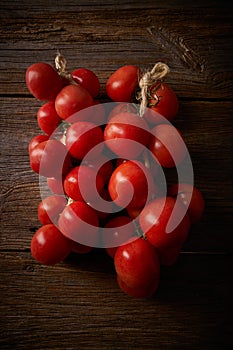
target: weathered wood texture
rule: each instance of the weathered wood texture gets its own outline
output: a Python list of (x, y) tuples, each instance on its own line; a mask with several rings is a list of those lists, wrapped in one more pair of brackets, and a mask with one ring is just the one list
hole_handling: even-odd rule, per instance
[[(188, 349), (230, 349), (232, 345), (232, 254), (233, 240), (232, 165), (233, 65), (233, 13), (231, 5), (223, 5), (216, 1), (196, 1), (191, 5), (182, 1), (108, 1), (103, 3), (97, 0), (37, 1), (2, 1), (0, 5), (0, 96), (1, 162), (0, 166), (1, 202), (0, 263), (1, 268), (0, 341), (1, 349)], [(144, 69), (151, 68), (156, 61), (163, 60), (172, 68), (167, 80), (177, 93), (180, 101), (179, 113), (174, 123), (184, 135), (193, 163), (196, 186), (202, 190), (206, 201), (206, 210), (201, 222), (194, 226), (177, 264), (169, 268), (163, 268), (160, 286), (157, 294), (151, 300), (135, 300), (124, 295), (119, 289), (116, 282), (113, 262), (104, 252), (96, 251), (83, 257), (72, 256), (65, 262), (52, 267), (45, 267), (35, 262), (30, 255), (30, 241), (34, 231), (40, 226), (37, 217), (37, 206), (40, 200), (38, 177), (30, 170), (27, 149), (29, 140), (39, 132), (36, 120), (36, 112), (41, 103), (30, 96), (25, 84), (25, 70), (31, 64), (38, 61), (53, 62), (57, 49), (61, 50), (68, 62), (68, 70), (83, 66), (95, 70), (101, 81), (101, 98), (106, 99), (104, 85), (110, 73), (123, 64), (138, 64)]]

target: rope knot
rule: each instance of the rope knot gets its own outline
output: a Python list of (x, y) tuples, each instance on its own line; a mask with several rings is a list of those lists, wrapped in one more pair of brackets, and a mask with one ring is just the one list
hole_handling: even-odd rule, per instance
[(158, 81), (164, 78), (169, 72), (169, 68), (165, 63), (159, 62), (154, 65), (154, 66), (151, 71), (146, 72), (142, 77), (139, 82), (139, 86), (141, 90), (139, 94), (139, 100), (141, 100), (140, 109), (139, 113), (141, 117), (144, 113), (145, 109), (147, 106), (148, 102), (147, 97), (148, 99), (148, 92), (151, 86), (155, 84)]
[(66, 69), (67, 62), (65, 58), (58, 52), (56, 57), (55, 58), (55, 66), (57, 71), (60, 76), (65, 78), (69, 80), (70, 81), (72, 81), (72, 79), (71, 75)]

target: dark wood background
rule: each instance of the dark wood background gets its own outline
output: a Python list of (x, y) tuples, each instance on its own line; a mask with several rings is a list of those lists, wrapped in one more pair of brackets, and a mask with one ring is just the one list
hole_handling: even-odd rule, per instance
[[(233, 12), (231, 6), (219, 1), (111, 1), (83, 0), (53, 1), (0, 0), (0, 83), (1, 169), (1, 220), (0, 271), (1, 349), (185, 349), (232, 349), (232, 249), (233, 245), (232, 194), (233, 44)], [(30, 254), (30, 242), (35, 230), (40, 226), (37, 217), (37, 206), (40, 200), (38, 176), (30, 170), (27, 149), (29, 140), (39, 132), (36, 120), (36, 112), (41, 103), (30, 96), (25, 84), (25, 71), (28, 66), (38, 61), (53, 62), (58, 49), (67, 58), (69, 70), (84, 66), (95, 71), (101, 82), (101, 97), (105, 98), (105, 83), (109, 75), (120, 66), (126, 64), (135, 64), (145, 69), (152, 68), (155, 62), (162, 60), (170, 66), (171, 72), (166, 80), (179, 95), (180, 107), (175, 123), (181, 130), (187, 143), (193, 162), (196, 186), (203, 192), (206, 202), (206, 210), (201, 222), (194, 226), (176, 265), (168, 268), (163, 268), (159, 290), (153, 298), (146, 300), (135, 300), (122, 293), (117, 286), (112, 260), (102, 252), (97, 251), (82, 257), (72, 256), (65, 262), (52, 267), (43, 266), (33, 260)]]

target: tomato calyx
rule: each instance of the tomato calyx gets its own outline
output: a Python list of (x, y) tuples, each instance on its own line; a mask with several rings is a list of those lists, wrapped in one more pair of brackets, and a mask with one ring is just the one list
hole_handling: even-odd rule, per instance
[(150, 107), (154, 107), (161, 101), (162, 97), (162, 96), (157, 95), (157, 91), (161, 88), (162, 84), (161, 80), (160, 82), (159, 80), (157, 84), (152, 86), (152, 89), (149, 90), (147, 95), (148, 97), (148, 102), (149, 100), (148, 105)]

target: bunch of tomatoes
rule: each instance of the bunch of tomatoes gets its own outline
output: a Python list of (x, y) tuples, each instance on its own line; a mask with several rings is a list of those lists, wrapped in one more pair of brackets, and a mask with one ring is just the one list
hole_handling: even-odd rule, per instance
[(155, 81), (148, 89), (147, 107), (141, 116), (137, 99), (140, 94), (139, 83), (142, 73), (138, 66), (128, 65), (121, 67), (110, 76), (106, 84), (106, 93), (110, 101), (102, 104), (98, 99), (100, 92), (100, 81), (94, 72), (85, 68), (79, 68), (67, 75), (47, 63), (40, 62), (31, 65), (26, 72), (26, 84), (31, 94), (37, 99), (43, 102), (37, 113), (37, 120), (42, 132), (34, 137), (29, 144), (30, 165), (33, 171), (45, 179), (50, 194), (41, 200), (38, 206), (38, 216), (41, 226), (34, 235), (31, 242), (31, 252), (33, 257), (42, 264), (50, 265), (61, 262), (72, 252), (79, 254), (89, 253), (93, 249), (102, 249), (113, 258), (119, 287), (127, 294), (133, 297), (144, 298), (152, 296), (158, 288), (160, 276), (160, 265), (174, 265), (190, 230), (191, 225), (200, 220), (204, 210), (204, 201), (201, 192), (190, 183), (174, 183), (167, 187), (164, 170), (182, 165), (187, 158), (188, 152), (180, 131), (171, 123), (178, 111), (178, 98), (170, 86), (162, 81)]

